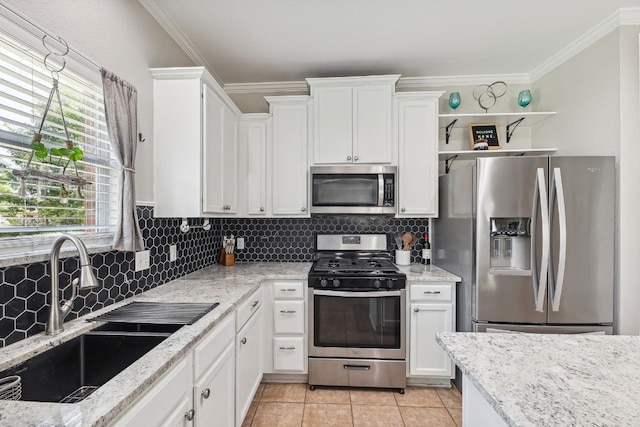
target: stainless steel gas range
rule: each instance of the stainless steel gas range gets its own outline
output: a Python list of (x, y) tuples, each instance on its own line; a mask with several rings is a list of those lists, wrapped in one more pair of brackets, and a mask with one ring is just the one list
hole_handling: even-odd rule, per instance
[(406, 302), (405, 298), (406, 276), (392, 263), (387, 234), (318, 234), (316, 238), (316, 259), (309, 273), (309, 383), (312, 390), (318, 385), (390, 388), (397, 388), (402, 394), (406, 385)]

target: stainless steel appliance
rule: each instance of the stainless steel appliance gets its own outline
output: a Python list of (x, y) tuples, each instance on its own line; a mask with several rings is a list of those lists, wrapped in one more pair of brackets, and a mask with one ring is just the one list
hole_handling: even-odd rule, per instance
[(478, 159), (473, 166), (457, 170), (440, 177), (440, 217), (434, 224), (435, 263), (463, 278), (457, 293), (457, 330), (462, 331), (511, 331), (549, 333), (612, 333), (613, 322), (615, 166), (614, 157), (504, 157)]
[(387, 236), (383, 234), (362, 234), (356, 235), (334, 234), (318, 234), (316, 238), (316, 258), (309, 273), (309, 383), (312, 390), (318, 385), (393, 388), (398, 388), (402, 394), (406, 385), (406, 302), (405, 298), (406, 276), (392, 263)]
[(396, 214), (396, 208), (395, 202), (397, 189), (396, 185), (397, 167), (393, 166), (360, 165), (354, 166), (316, 166), (310, 168), (311, 178), (311, 191), (312, 199), (310, 214)]

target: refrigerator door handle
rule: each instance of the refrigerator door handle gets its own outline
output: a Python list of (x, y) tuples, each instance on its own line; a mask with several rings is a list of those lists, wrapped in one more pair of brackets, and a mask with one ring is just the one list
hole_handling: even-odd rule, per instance
[(566, 214), (564, 193), (562, 181), (561, 168), (554, 168), (552, 181), (551, 192), (553, 199), (556, 203), (558, 208), (559, 236), (559, 248), (557, 272), (553, 288), (553, 292), (551, 296), (552, 307), (552, 311), (559, 311), (566, 265), (567, 243), (567, 235)]
[[(546, 293), (549, 259), (550, 235), (549, 212), (544, 169), (537, 167), (534, 191), (534, 195), (532, 217), (531, 222), (532, 226), (531, 235), (532, 278), (536, 311), (543, 312)], [(538, 207), (540, 208), (542, 225), (542, 247), (540, 273), (537, 272), (536, 246), (537, 242), (537, 233), (535, 229), (537, 221), (537, 213)]]

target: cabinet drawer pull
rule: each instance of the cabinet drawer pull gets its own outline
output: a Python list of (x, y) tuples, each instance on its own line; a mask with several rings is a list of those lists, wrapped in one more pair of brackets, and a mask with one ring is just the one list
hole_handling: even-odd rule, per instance
[(240, 342), (243, 344), (246, 344), (247, 340), (245, 336)]
[(293, 346), (286, 347), (282, 347), (282, 346), (278, 348), (281, 350), (294, 350), (297, 348)]
[(347, 370), (362, 370), (367, 371), (371, 369), (371, 366), (367, 365), (343, 365), (343, 368)]
[(285, 314), (292, 314), (297, 312), (294, 310), (280, 310), (280, 313)]
[(186, 412), (184, 416), (185, 416), (186, 420), (191, 421), (193, 421), (195, 414), (195, 413), (194, 409), (190, 409), (190, 410)]
[(284, 288), (286, 289), (281, 289), (281, 292), (294, 292), (297, 290), (294, 288)]
[(425, 291), (424, 294), (439, 294), (442, 292), (440, 291)]
[(257, 306), (259, 302), (259, 300), (257, 300), (253, 302), (251, 306), (253, 308)]
[(208, 388), (201, 392), (201, 396), (205, 399), (208, 399), (210, 396), (210, 389)]

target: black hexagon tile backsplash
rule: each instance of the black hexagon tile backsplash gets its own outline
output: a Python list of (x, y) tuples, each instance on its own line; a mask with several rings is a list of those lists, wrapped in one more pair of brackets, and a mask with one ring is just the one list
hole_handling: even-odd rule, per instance
[[(101, 287), (81, 292), (66, 320), (76, 318), (216, 263), (222, 242), (222, 236), (232, 234), (245, 239), (245, 250), (236, 250), (236, 262), (308, 262), (313, 260), (315, 233), (386, 233), (393, 234), (406, 231), (419, 235), (428, 228), (428, 219), (400, 219), (384, 216), (326, 216), (307, 218), (264, 218), (210, 219), (212, 227), (207, 231), (197, 227), (203, 219), (190, 219), (188, 223), (195, 225), (186, 234), (180, 231), (181, 218), (153, 218), (153, 207), (139, 206), (137, 211), (146, 249), (150, 251), (150, 269), (134, 272), (134, 252), (112, 251), (89, 255)], [(23, 265), (0, 268), (0, 348), (43, 331), (47, 320), (50, 295), (50, 263), (46, 261)], [(78, 258), (64, 258), (60, 264), (60, 287), (64, 296), (69, 297), (71, 290), (69, 283), (73, 277), (78, 277)], [(178, 260), (169, 262), (169, 245), (177, 245)], [(412, 250), (412, 261), (418, 261), (420, 245)]]

